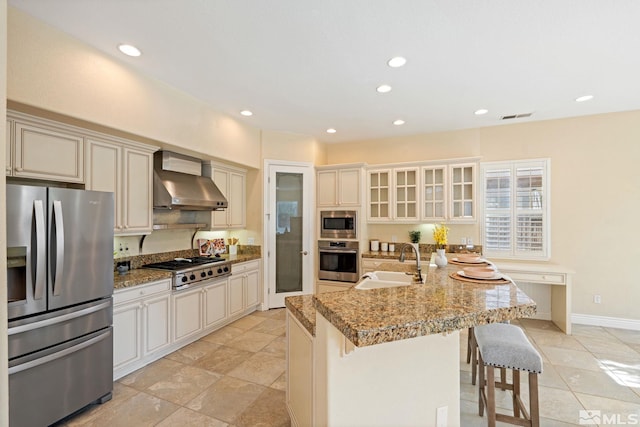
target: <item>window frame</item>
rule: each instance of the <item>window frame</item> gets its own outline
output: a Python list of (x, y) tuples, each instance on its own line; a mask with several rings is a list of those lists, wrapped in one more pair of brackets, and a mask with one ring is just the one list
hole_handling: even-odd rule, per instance
[[(508, 259), (540, 261), (548, 261), (551, 257), (551, 158), (537, 158), (535, 159), (526, 159), (490, 162), (481, 162), (479, 178), (480, 192), (479, 200), (481, 240), (483, 247), (483, 254), (488, 257)], [(518, 251), (517, 246), (517, 232), (518, 216), (527, 215), (527, 210), (518, 210), (517, 203), (517, 171), (529, 167), (542, 168), (542, 192), (541, 199), (542, 207), (539, 211), (542, 215), (542, 251)], [(487, 186), (487, 172), (500, 170), (507, 168), (510, 172), (510, 184), (509, 189), (510, 193), (509, 220), (510, 233), (508, 250), (490, 250), (487, 244), (487, 226), (486, 222), (488, 214), (486, 208)], [(506, 207), (503, 212), (507, 211)]]

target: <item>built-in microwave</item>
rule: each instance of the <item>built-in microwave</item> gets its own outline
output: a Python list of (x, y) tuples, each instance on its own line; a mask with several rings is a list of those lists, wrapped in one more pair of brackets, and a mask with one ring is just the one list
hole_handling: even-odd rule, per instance
[(324, 239), (357, 239), (357, 215), (356, 211), (336, 210), (330, 211), (321, 211), (320, 216), (320, 237)]

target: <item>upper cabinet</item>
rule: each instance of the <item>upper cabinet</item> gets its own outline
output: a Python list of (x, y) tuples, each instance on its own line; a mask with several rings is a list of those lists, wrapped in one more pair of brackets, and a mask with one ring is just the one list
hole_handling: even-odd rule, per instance
[(401, 222), (415, 222), (419, 220), (419, 175), (420, 171), (419, 167), (403, 167), (399, 168), (371, 169), (368, 172), (369, 197), (368, 204), (368, 222), (386, 222), (390, 221)]
[(477, 180), (476, 175), (476, 163), (467, 163), (465, 164), (453, 164), (449, 166), (450, 172), (450, 187), (451, 192), (449, 205), (451, 209), (449, 220), (457, 222), (471, 222), (476, 220), (476, 184)]
[(345, 207), (351, 206), (356, 207), (361, 205), (361, 185), (362, 167), (359, 165), (349, 165), (338, 167), (334, 166), (328, 167), (317, 167), (316, 177), (317, 193), (317, 207), (336, 207), (340, 206)]
[(6, 138), (5, 142), (6, 150), (5, 164), (6, 168), (6, 175), (10, 177), (13, 173), (13, 161), (12, 156), (13, 150), (13, 146), (11, 137), (12, 133), (12, 121), (7, 119), (6, 126)]
[(93, 138), (87, 138), (87, 179), (86, 188), (92, 190), (113, 192), (115, 201), (115, 214), (114, 235), (137, 235), (151, 233), (153, 224), (153, 152), (158, 148), (130, 142)]
[(406, 222), (410, 223), (427, 222), (472, 223), (476, 221), (476, 182), (477, 162), (459, 163), (452, 161), (438, 164), (431, 162), (390, 165), (380, 165), (367, 170), (368, 199), (368, 222)]
[(73, 127), (58, 126), (53, 122), (24, 115), (18, 113), (8, 112), (7, 116), (9, 120), (6, 147), (8, 158), (6, 166), (6, 174), (15, 177), (57, 181), (73, 183), (84, 183), (84, 139), (82, 134), (77, 133)]
[(213, 162), (208, 162), (203, 164), (203, 175), (210, 177), (226, 198), (228, 202), (228, 207), (224, 210), (212, 211), (211, 218), (211, 229), (246, 228), (246, 170)]
[(421, 172), (422, 184), (422, 221), (458, 223), (470, 222), (476, 222), (476, 163), (453, 163), (446, 165), (435, 165), (423, 166)]

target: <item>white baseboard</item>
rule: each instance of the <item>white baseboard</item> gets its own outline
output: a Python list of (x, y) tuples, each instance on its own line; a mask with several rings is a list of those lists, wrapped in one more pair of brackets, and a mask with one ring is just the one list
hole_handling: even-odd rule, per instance
[(616, 328), (640, 331), (640, 320), (591, 315), (573, 313), (571, 316), (572, 323), (577, 324)]

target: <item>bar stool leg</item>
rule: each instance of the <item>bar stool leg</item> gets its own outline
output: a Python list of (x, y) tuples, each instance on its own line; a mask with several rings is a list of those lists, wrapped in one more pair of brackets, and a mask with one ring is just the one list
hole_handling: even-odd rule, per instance
[(486, 376), (487, 398), (487, 411), (488, 427), (496, 427), (496, 412), (495, 389), (495, 370), (493, 366), (486, 366)]
[(513, 402), (513, 409), (514, 417), (520, 417), (520, 408), (519, 404), (518, 399), (520, 395), (520, 371), (516, 369), (512, 369), (513, 390), (513, 394), (512, 398)]
[(476, 385), (476, 379), (479, 365), (478, 358), (478, 350), (473, 330), (473, 328), (470, 328), (471, 340), (470, 344), (469, 344), (471, 351), (472, 378), (472, 385)]
[(529, 391), (530, 399), (529, 397), (530, 407), (530, 419), (532, 427), (539, 427), (539, 412), (538, 389), (538, 375), (535, 373), (529, 373)]
[(479, 373), (478, 386), (478, 391), (479, 399), (478, 397), (479, 407), (479, 415), (482, 417), (484, 414), (484, 406), (485, 404), (484, 399), (486, 398), (485, 391), (484, 387), (486, 382), (485, 379), (485, 371), (481, 355), (479, 355), (478, 358)]
[(471, 359), (472, 346), (473, 328), (471, 327), (467, 329), (469, 330), (468, 331), (467, 350), (466, 363), (470, 363)]

